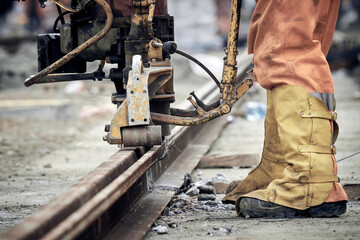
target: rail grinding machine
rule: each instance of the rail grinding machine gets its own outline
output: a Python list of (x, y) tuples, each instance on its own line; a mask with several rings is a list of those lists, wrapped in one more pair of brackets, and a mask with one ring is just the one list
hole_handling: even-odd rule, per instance
[[(121, 144), (125, 146), (145, 146), (150, 147), (161, 143), (163, 138), (171, 133), (170, 125), (192, 125), (201, 124), (230, 112), (233, 106), (251, 87), (253, 83), (251, 79), (246, 79), (239, 83), (237, 79), (237, 47), (241, 6), (241, 0), (232, 0), (230, 22), (230, 27), (224, 61), (222, 80), (218, 81), (208, 68), (189, 55), (177, 49), (177, 45), (174, 41), (174, 18), (168, 14), (167, 0), (71, 0), (71, 6), (66, 6), (59, 0), (47, 0), (56, 4), (59, 14), (54, 23), (53, 33), (38, 34), (37, 38), (38, 50), (38, 73), (29, 77), (24, 82), (25, 86), (30, 86), (34, 84), (81, 80), (98, 80), (109, 79), (114, 83), (116, 91), (111, 97), (113, 103), (117, 105), (117, 109), (110, 123), (105, 126), (106, 134), (103, 139), (111, 144)], [(196, 62), (208, 73), (218, 87), (220, 94), (220, 99), (209, 105), (204, 104), (194, 93), (188, 98), (195, 110), (171, 109), (170, 104), (175, 101), (173, 83), (173, 68), (171, 64), (170, 55), (175, 53), (182, 55)], [(86, 72), (86, 62), (100, 61), (98, 69), (93, 72)], [(107, 73), (102, 70), (105, 63), (118, 64)], [(70, 22), (65, 21), (64, 15), (69, 15)], [(44, 7), (45, 0), (39, 0), (40, 5)]]

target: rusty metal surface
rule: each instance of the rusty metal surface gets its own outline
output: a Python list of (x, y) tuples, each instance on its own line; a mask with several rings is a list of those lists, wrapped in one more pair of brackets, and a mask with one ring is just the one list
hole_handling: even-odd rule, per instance
[(67, 217), (78, 209), (101, 190), (120, 174), (133, 164), (136, 160), (136, 153), (132, 150), (125, 150), (118, 152), (86, 176), (78, 183), (74, 185), (65, 193), (57, 197), (46, 205), (42, 207), (39, 211), (28, 218), (20, 224), (12, 228), (4, 235), (0, 237), (0, 239), (6, 239), (29, 240), (38, 239), (44, 236), (44, 234), (56, 226)]
[(150, 108), (149, 99), (148, 82), (148, 78), (142, 74), (143, 72), (142, 60), (140, 55), (134, 55), (132, 62), (132, 69), (129, 73), (129, 77), (127, 87), (127, 98), (128, 108), (127, 106), (128, 114), (128, 126), (145, 125), (150, 125)]
[(55, 239), (74, 239), (79, 235), (92, 223), (97, 219), (119, 199), (154, 163), (157, 160), (161, 153), (161, 146), (151, 148), (151, 150), (147, 152), (138, 160), (119, 176), (116, 178), (109, 184), (92, 198), (81, 206), (79, 209), (62, 222), (43, 237), (42, 239), (54, 240)]
[[(173, 69), (170, 65), (169, 61), (163, 61), (162, 64), (159, 63), (149, 68), (143, 68), (141, 62), (140, 56), (136, 55), (132, 71), (130, 71), (128, 84), (127, 85), (127, 96), (123, 96), (123, 98), (117, 98), (122, 102), (112, 119), (108, 133), (103, 139), (111, 144), (123, 144), (124, 137), (122, 135), (121, 129), (129, 126), (146, 125), (151, 125), (150, 110), (150, 98), (153, 102), (156, 100), (156, 105), (161, 106), (165, 106), (166, 109), (151, 109), (156, 112), (167, 113), (169, 110), (169, 106), (170, 102), (174, 101), (173, 84)], [(150, 139), (155, 140), (155, 135)], [(164, 132), (163, 136), (168, 135)], [(163, 125), (164, 130), (167, 127)], [(132, 142), (128, 141), (127, 144)]]
[(124, 147), (140, 146), (144, 146), (149, 147), (156, 145), (161, 145), (162, 141), (162, 137), (161, 126), (157, 125), (150, 125), (146, 126), (140, 126), (128, 128), (122, 128), (122, 132), (123, 142)]

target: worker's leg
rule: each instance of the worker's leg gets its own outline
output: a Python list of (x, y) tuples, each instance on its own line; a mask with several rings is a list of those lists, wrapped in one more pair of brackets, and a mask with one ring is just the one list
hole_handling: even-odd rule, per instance
[[(336, 176), (336, 162), (333, 156), (334, 130), (335, 123), (331, 113), (334, 109), (333, 83), (329, 67), (325, 57), (330, 45), (335, 26), (339, 4), (339, 0), (328, 1), (324, 0), (311, 1), (269, 0), (259, 0), (253, 16), (249, 37), (249, 51), (254, 53), (255, 74), (260, 85), (271, 91), (281, 148), (287, 165), (282, 174), (281, 178), (271, 182), (266, 189), (254, 191), (237, 200), (237, 210), (239, 214), (261, 217), (263, 216), (278, 217), (285, 215), (305, 214), (311, 212), (313, 216), (339, 215), (345, 212), (347, 197)], [(293, 211), (287, 212), (286, 208), (278, 207), (282, 205)]]
[(336, 22), (339, 4), (340, 0), (325, 0), (303, 1), (277, 0), (259, 0), (253, 15), (248, 37), (249, 53), (254, 53), (255, 75), (260, 85), (267, 89), (285, 85), (295, 85), (303, 88), (310, 92), (334, 93), (333, 83), (328, 64), (325, 58), (330, 46)]
[(223, 203), (228, 203), (235, 204), (235, 202), (240, 196), (255, 190), (267, 187), (270, 182), (275, 179), (281, 177), (282, 172), (286, 165), (284, 161), (280, 146), (280, 142), (277, 130), (277, 125), (274, 112), (274, 109), (271, 98), (271, 91), (267, 90), (267, 108), (264, 126), (265, 128), (265, 137), (261, 161), (259, 165), (255, 169), (251, 171), (245, 179), (241, 181), (234, 181), (231, 191), (222, 199)]
[[(278, 207), (278, 205), (285, 206), (293, 209), (302, 210), (321, 205), (329, 199), (329, 196), (333, 195), (331, 202), (338, 202), (334, 206), (339, 208), (337, 210), (321, 211), (321, 215), (312, 214), (313, 217), (338, 215), (344, 213), (346, 206), (347, 197), (339, 183), (336, 175), (335, 162), (333, 156), (335, 149), (331, 146), (336, 136), (332, 131), (336, 115), (329, 111), (325, 103), (317, 98), (311, 96), (309, 92), (300, 87), (289, 85), (275, 88), (271, 92), (274, 106), (275, 118), (277, 121), (281, 148), (287, 165), (282, 174), (281, 178), (272, 181), (265, 189), (254, 191), (237, 200), (236, 205), (238, 213), (255, 217), (279, 217), (294, 216), (290, 214), (308, 214), (308, 211), (293, 211), (284, 215), (284, 209)], [(262, 206), (260, 200), (268, 202)], [(328, 205), (333, 209), (334, 205)]]

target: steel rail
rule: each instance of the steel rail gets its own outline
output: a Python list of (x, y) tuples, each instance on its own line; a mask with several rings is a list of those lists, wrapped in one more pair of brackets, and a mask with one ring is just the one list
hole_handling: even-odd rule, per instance
[(128, 169), (87, 202), (76, 211), (76, 213), (72, 214), (50, 232), (43, 237), (44, 240), (65, 239), (73, 239), (80, 235), (84, 230), (115, 203), (120, 197), (124, 195), (135, 182), (152, 166), (161, 154), (161, 146), (155, 146), (142, 157), (132, 165)]
[(137, 158), (135, 151), (131, 150), (124, 150), (119, 151), (98, 167), (87, 175), (79, 182), (71, 187), (67, 192), (57, 197), (44, 206), (37, 212), (18, 225), (15, 226), (6, 233), (0, 239), (7, 239), (28, 240), (39, 239), (69, 216), (95, 195), (115, 178), (136, 162)]
[[(192, 127), (175, 127), (170, 135), (162, 146), (157, 146), (143, 155), (139, 150), (132, 148), (126, 148), (119, 151), (84, 178), (78, 183), (73, 186), (66, 192), (55, 199), (40, 209), (40, 210), (18, 225), (13, 227), (4, 235), (0, 237), (1, 240), (6, 239), (27, 240), (44, 238), (45, 239), (74, 239), (96, 219), (128, 190), (135, 182), (139, 180), (144, 173), (156, 162), (152, 174), (156, 179), (170, 165), (202, 127), (203, 126), (196, 126)], [(201, 98), (213, 98), (217, 95), (215, 90), (215, 86), (205, 86), (203, 91), (199, 94)], [(158, 160), (165, 149), (169, 153), (166, 160)], [(99, 236), (105, 235), (101, 229)], [(185, 108), (190, 107), (186, 101)]]
[[(20, 224), (12, 228), (0, 238), (1, 240), (18, 239), (24, 240), (41, 238), (48, 239), (98, 239), (104, 237), (110, 229), (112, 223), (107, 224), (107, 220), (121, 216), (125, 219), (126, 214), (148, 190), (150, 183), (155, 181), (170, 166), (177, 162), (182, 166), (174, 169), (184, 169), (183, 156), (179, 157), (187, 146), (203, 128), (206, 133), (212, 126), (206, 128), (207, 124), (198, 126), (184, 127), (177, 126), (173, 129), (171, 134), (161, 146), (156, 146), (146, 153), (143, 148), (126, 148), (119, 151), (63, 194), (56, 198)], [(213, 84), (208, 84), (198, 95), (207, 102), (212, 102), (218, 95)], [(198, 144), (209, 140), (205, 138), (192, 145), (194, 155), (204, 154), (207, 148)], [(245, 72), (252, 59), (248, 59), (240, 72)], [(196, 166), (197, 162), (193, 160), (190, 167), (185, 168), (191, 171)], [(173, 193), (160, 192), (170, 200)], [(178, 185), (184, 175), (178, 174), (176, 180)], [(137, 232), (138, 239), (147, 232)], [(187, 101), (182, 108), (187, 108), (191, 106)], [(158, 207), (157, 212), (161, 211), (163, 207)], [(156, 219), (157, 215), (156, 215), (148, 219)], [(165, 207), (167, 200), (162, 200)], [(141, 227), (147, 229), (149, 225)], [(127, 230), (123, 223), (122, 227)]]

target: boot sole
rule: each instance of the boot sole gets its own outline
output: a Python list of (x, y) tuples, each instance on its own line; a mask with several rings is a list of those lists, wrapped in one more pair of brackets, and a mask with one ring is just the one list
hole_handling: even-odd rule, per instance
[(301, 210), (285, 207), (280, 205), (256, 199), (250, 198), (242, 198), (238, 206), (240, 210), (237, 212), (240, 212), (239, 216), (243, 216), (246, 218), (292, 218), (311, 217), (316, 218), (331, 217), (335, 217), (344, 214), (346, 211), (346, 201), (330, 203), (324, 203), (318, 206), (308, 208), (310, 209)]

